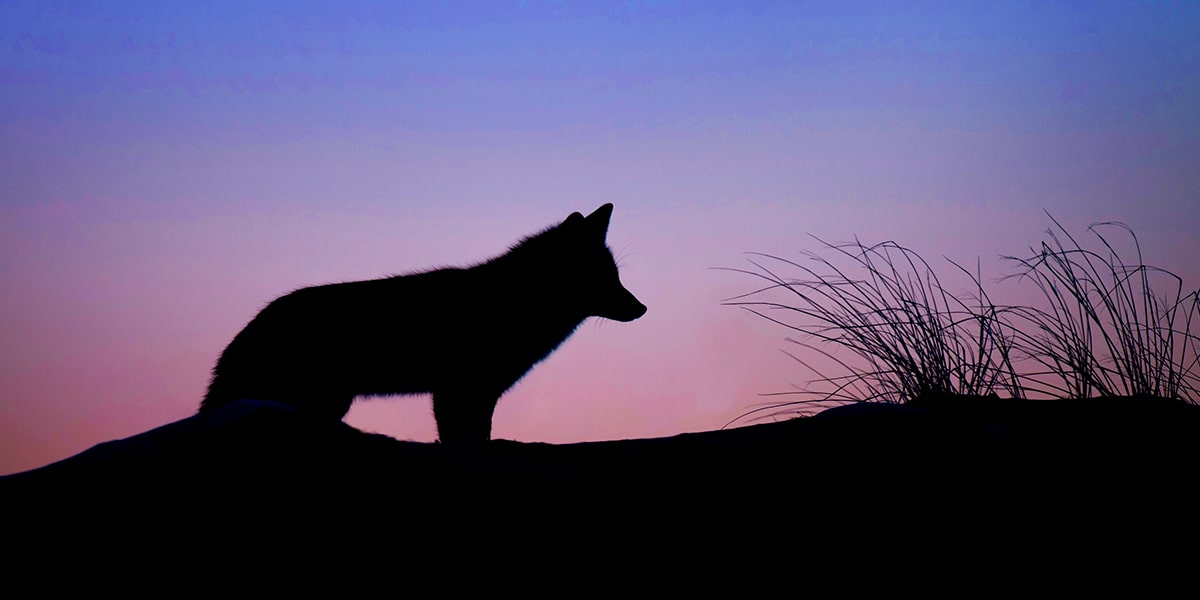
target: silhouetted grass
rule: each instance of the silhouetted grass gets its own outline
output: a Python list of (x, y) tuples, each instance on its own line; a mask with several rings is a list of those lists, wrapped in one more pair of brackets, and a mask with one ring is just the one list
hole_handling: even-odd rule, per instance
[[(1022, 397), (1024, 387), (1011, 359), (1015, 339), (1003, 316), (1004, 310), (991, 303), (977, 276), (954, 264), (975, 283), (976, 296), (964, 299), (947, 291), (929, 264), (916, 253), (892, 241), (868, 246), (860, 242), (834, 245), (814, 237), (834, 258), (806, 251), (807, 264), (770, 255), (754, 254), (751, 262), (757, 270), (730, 269), (760, 278), (768, 284), (757, 290), (728, 300), (724, 303), (741, 307), (800, 334), (787, 340), (831, 360), (843, 373), (829, 376), (799, 354), (788, 355), (817, 375), (806, 388), (781, 394), (801, 396), (799, 400), (769, 404), (751, 413), (847, 401), (904, 402), (928, 393), (988, 395), (1000, 391)], [(846, 350), (859, 361), (855, 365), (837, 355), (839, 350)], [(799, 279), (783, 275), (783, 269), (800, 273)]]
[[(1047, 301), (1047, 308), (1021, 307), (1011, 312), (1022, 324), (1017, 342), (1023, 353), (1045, 369), (1035, 373), (1037, 381), (1061, 397), (1084, 398), (1095, 396), (1148, 395), (1200, 403), (1200, 340), (1191, 328), (1194, 320), (1200, 321), (1200, 290), (1184, 294), (1182, 280), (1173, 273), (1145, 264), (1136, 235), (1122, 223), (1101, 223), (1089, 227), (1102, 250), (1087, 250), (1051, 216), (1054, 226), (1039, 248), (1030, 248), (1030, 257), (1005, 257), (1019, 266), (1020, 271), (1009, 277), (1035, 283)], [(1125, 230), (1133, 244), (1135, 263), (1127, 263), (1101, 230), (1107, 229)], [(1156, 296), (1156, 289), (1168, 288), (1167, 295)]]
[[(1200, 291), (1182, 295), (1182, 280), (1169, 272), (1145, 265), (1135, 236), (1126, 226), (1108, 223), (1090, 228), (1105, 251), (1087, 251), (1051, 217), (1067, 243), (1051, 228), (1048, 240), (1028, 258), (1005, 257), (1021, 269), (1009, 278), (1034, 281), (1047, 301), (1047, 307), (998, 306), (989, 299), (978, 274), (947, 261), (973, 283), (974, 294), (957, 295), (947, 291), (930, 265), (916, 253), (892, 241), (867, 246), (861, 242), (834, 244), (813, 237), (823, 246), (819, 252), (804, 252), (802, 262), (765, 254), (751, 254), (752, 269), (727, 269), (761, 278), (765, 286), (725, 301), (794, 331), (788, 341), (816, 354), (806, 358), (795, 352), (787, 354), (815, 375), (804, 388), (767, 396), (793, 395), (799, 399), (769, 403), (739, 417), (810, 411), (826, 404), (853, 402), (905, 402), (924, 395), (1005, 395), (1016, 398), (1036, 397), (1083, 398), (1101, 395), (1153, 395), (1198, 403), (1200, 339), (1192, 331), (1193, 319), (1200, 321)], [(1128, 265), (1098, 229), (1105, 226), (1123, 227), (1133, 239), (1137, 263)], [(1154, 296), (1153, 277), (1163, 277), (1174, 283), (1173, 296)], [(818, 356), (829, 360), (840, 372), (829, 375), (813, 363)]]

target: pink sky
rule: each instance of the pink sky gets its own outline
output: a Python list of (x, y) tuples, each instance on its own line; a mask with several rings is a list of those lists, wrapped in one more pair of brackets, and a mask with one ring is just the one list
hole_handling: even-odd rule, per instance
[[(626, 284), (650, 309), (635, 323), (589, 322), (499, 402), (493, 435), (517, 440), (559, 442), (656, 436), (717, 428), (805, 376), (780, 350), (787, 332), (719, 301), (754, 288), (754, 280), (711, 267), (743, 267), (748, 250), (788, 255), (817, 248), (808, 233), (833, 241), (894, 239), (930, 259), (982, 260), (985, 273), (1000, 274), (999, 254), (1018, 254), (1041, 239), (1047, 209), (1077, 232), (1096, 220), (1124, 220), (1138, 233), (1148, 260), (1200, 286), (1200, 120), (1200, 21), (1192, 4), (1095, 4), (967, 9), (861, 4), (822, 9), (750, 4), (736, 10), (693, 3), (590, 7), (554, 4), (295, 7), (292, 3), (213, 3), (202, 8), (123, 4), (119, 10), (12, 1), (0, 12), (0, 336), (0, 475), (30, 468), (194, 414), (220, 350), (266, 301), (299, 286), (477, 262), (575, 211), (616, 204), (609, 239)], [(427, 397), (360, 400), (346, 420), (358, 427), (416, 441), (435, 439)]]

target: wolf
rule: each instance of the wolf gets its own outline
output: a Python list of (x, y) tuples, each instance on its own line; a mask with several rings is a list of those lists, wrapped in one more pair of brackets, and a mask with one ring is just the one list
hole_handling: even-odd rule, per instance
[(329, 284), (298, 289), (269, 303), (235, 337), (218, 358), (200, 413), (246, 398), (276, 401), (336, 420), (343, 418), (358, 395), (431, 394), (439, 441), (452, 444), (476, 444), (489, 441), (494, 410), (500, 396), (569, 337), (589, 316), (629, 323), (648, 310), (622, 283), (606, 237), (614, 205), (607, 203), (585, 217), (577, 211), (558, 224), (520, 241), (503, 254), (470, 267), (439, 269), (372, 280)]

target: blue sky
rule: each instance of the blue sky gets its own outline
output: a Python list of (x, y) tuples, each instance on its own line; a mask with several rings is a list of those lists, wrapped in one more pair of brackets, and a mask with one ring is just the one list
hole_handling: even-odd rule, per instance
[[(1132, 225), (1151, 261), (1175, 270), (1196, 287), (1200, 223), (1200, 5), (1189, 2), (839, 2), (835, 3), (313, 2), (7, 2), (0, 8), (0, 293), (0, 426), (0, 471), (29, 467), (191, 414), (219, 351), (264, 302), (298, 286), (479, 261), (572, 212), (616, 203), (610, 239), (628, 285), (651, 309), (638, 323), (586, 326), (506, 397), (497, 412), (497, 435), (533, 441), (566, 441), (659, 435), (716, 427), (802, 376), (778, 352), (785, 334), (719, 303), (751, 285), (709, 267), (742, 265), (744, 251), (786, 253), (810, 249), (809, 232), (830, 239), (894, 239), (927, 254), (998, 267), (994, 259), (1037, 243), (1050, 211), (1074, 229), (1112, 218)], [(431, 439), (427, 400), (368, 401), (351, 413), (351, 423), (402, 437)], [(583, 372), (599, 359), (613, 366), (603, 373)]]

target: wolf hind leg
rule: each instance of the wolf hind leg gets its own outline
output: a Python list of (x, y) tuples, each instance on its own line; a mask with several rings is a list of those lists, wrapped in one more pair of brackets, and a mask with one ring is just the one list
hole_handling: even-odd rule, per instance
[(433, 408), (440, 442), (450, 444), (483, 444), (490, 440), (492, 420), (495, 407), (499, 399), (498, 395), (452, 391), (441, 391), (433, 393)]
[(305, 394), (294, 394), (279, 396), (276, 400), (299, 408), (310, 414), (333, 420), (342, 420), (348, 413), (355, 399), (355, 395), (317, 389)]

